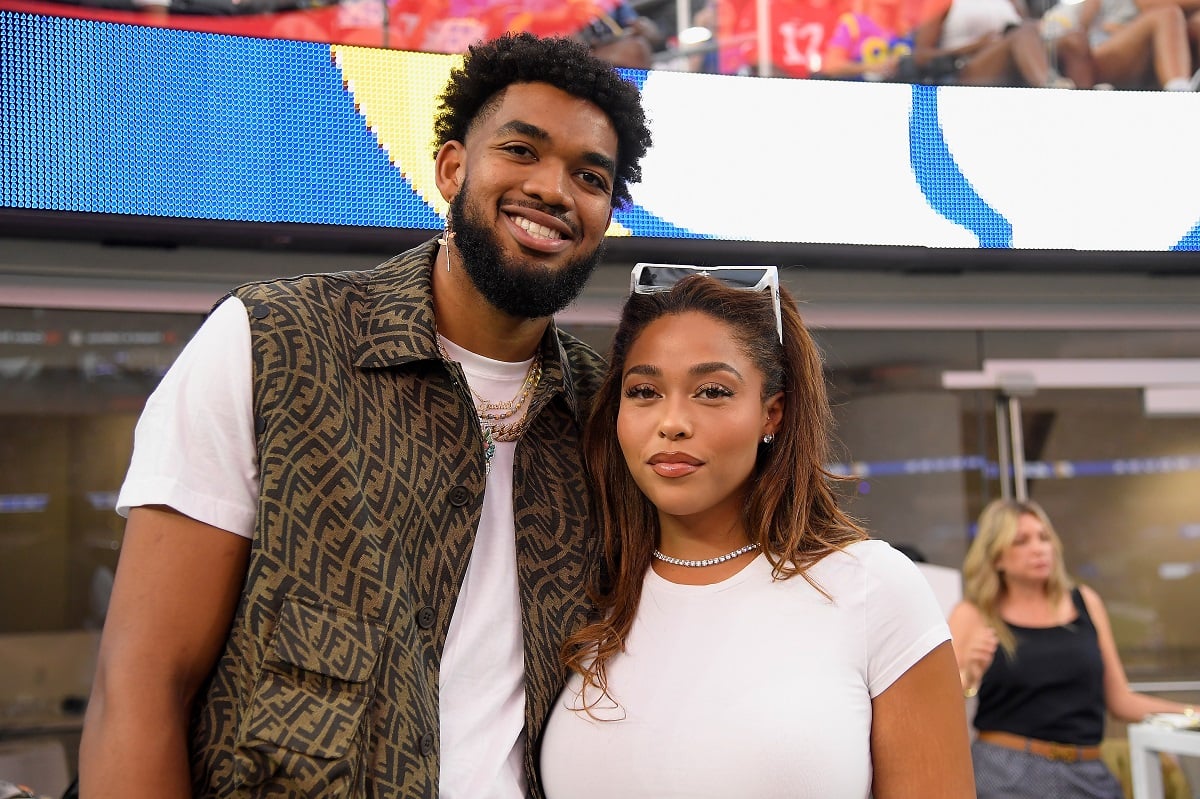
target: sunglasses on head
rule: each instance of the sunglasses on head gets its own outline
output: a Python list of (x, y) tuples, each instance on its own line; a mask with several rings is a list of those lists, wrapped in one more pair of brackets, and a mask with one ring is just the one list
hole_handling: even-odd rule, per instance
[(778, 272), (777, 266), (701, 266), (666, 264), (638, 263), (631, 273), (630, 294), (652, 294), (669, 290), (686, 277), (693, 275), (703, 275), (714, 279), (731, 288), (749, 291), (771, 290), (775, 317), (775, 325), (780, 343), (783, 344)]

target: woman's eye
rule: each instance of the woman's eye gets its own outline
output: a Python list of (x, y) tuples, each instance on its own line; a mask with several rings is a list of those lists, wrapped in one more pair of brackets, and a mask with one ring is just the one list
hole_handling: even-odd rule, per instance
[(656, 394), (652, 386), (642, 384), (630, 387), (625, 390), (625, 397), (631, 399), (652, 399)]
[(723, 386), (715, 385), (710, 385), (702, 387), (697, 394), (705, 399), (713, 400), (733, 396), (733, 392)]

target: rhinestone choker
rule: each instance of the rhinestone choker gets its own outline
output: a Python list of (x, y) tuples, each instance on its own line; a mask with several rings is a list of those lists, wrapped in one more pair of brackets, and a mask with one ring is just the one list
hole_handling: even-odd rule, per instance
[(697, 568), (710, 566), (722, 563), (759, 548), (759, 543), (751, 543), (722, 556), (700, 560), (690, 560), (680, 559), (665, 555), (656, 548), (652, 553), (655, 558), (664, 562), (683, 567)]

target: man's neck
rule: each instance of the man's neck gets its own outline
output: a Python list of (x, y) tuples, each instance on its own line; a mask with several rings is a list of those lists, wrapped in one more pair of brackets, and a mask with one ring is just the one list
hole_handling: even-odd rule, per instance
[(532, 358), (550, 320), (546, 317), (533, 319), (514, 317), (496, 308), (481, 295), (463, 269), (457, 263), (450, 271), (446, 270), (446, 248), (442, 247), (434, 264), (432, 277), (434, 311), (438, 332), (459, 346), (477, 354), (497, 361), (518, 362)]

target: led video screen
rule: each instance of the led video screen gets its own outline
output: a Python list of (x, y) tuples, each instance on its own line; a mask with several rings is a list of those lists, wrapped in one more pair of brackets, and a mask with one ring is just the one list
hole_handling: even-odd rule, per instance
[[(626, 69), (642, 92), (655, 139), (631, 206), (615, 211), (610, 237), (999, 250), (1130, 252), (1200, 251), (1200, 159), (1194, 155), (1200, 107), (1195, 94), (1159, 92), (1096, 92), (769, 79)], [(434, 188), (431, 132), (438, 94), (458, 56), (222, 35), (0, 11), (0, 209), (110, 216), (413, 230), (440, 230), (445, 203)]]

